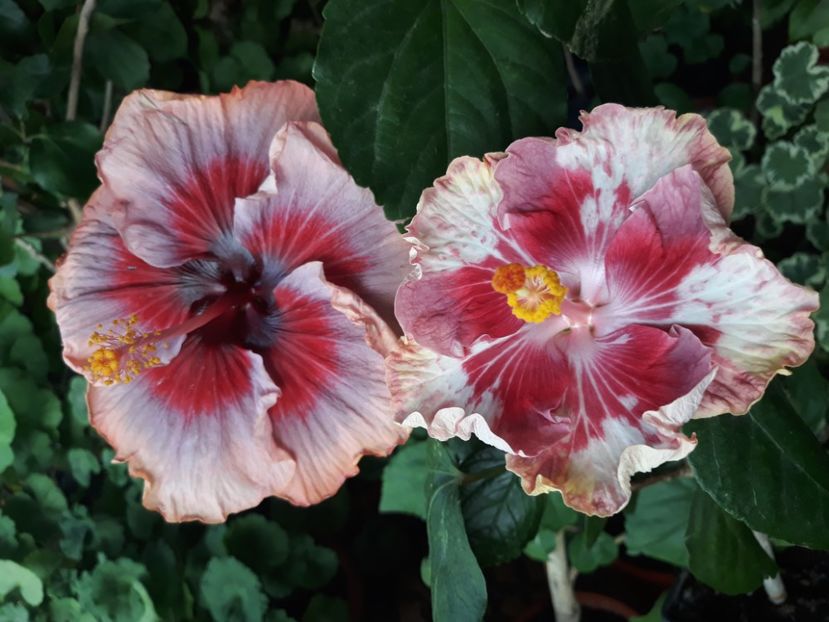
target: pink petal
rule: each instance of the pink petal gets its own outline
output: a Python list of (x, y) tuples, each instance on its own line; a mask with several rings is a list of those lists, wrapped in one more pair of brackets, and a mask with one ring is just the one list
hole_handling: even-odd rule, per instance
[(313, 92), (302, 84), (287, 81), (274, 83), (252, 82), (245, 87), (216, 97), (176, 95), (157, 91), (138, 91), (127, 97), (116, 115), (97, 160), (100, 176), (120, 202), (114, 213), (116, 226), (131, 251), (155, 266), (172, 266), (217, 250), (232, 229), (234, 199), (255, 193), (267, 176), (269, 146), (278, 129), (290, 120), (318, 120)]
[(389, 394), (385, 383), (383, 359), (389, 348), (394, 347), (395, 337), (383, 320), (355, 295), (326, 281), (319, 262), (311, 262), (296, 269), (281, 282), (275, 291), (276, 303), (281, 312), (277, 336), (271, 349), (264, 353), (266, 367), (282, 391), (281, 399), (269, 410), (276, 442), (293, 456), (296, 462), (296, 473), (289, 486), (278, 495), (298, 505), (313, 504), (335, 494), (345, 479), (358, 473), (357, 463), (363, 454), (388, 455), (396, 445), (405, 441), (408, 432), (392, 420)]
[(613, 174), (621, 174), (625, 182), (631, 189), (632, 197), (637, 197), (654, 185), (659, 178), (673, 170), (689, 164), (699, 173), (715, 197), (717, 207), (725, 219), (729, 219), (734, 203), (734, 190), (732, 174), (728, 165), (730, 154), (727, 149), (719, 145), (708, 129), (704, 118), (696, 114), (684, 114), (677, 117), (674, 111), (657, 108), (629, 108), (616, 104), (605, 104), (581, 115), (583, 127), (581, 133), (570, 130), (558, 130), (557, 135), (559, 145), (575, 141), (590, 144), (589, 150), (601, 150), (604, 141), (614, 149)]
[(524, 323), (512, 314), (502, 295), (493, 290), (491, 280), (495, 270), (501, 265), (513, 262), (533, 265), (536, 261), (520, 251), (508, 231), (504, 230), (496, 220), (496, 211), (501, 194), (493, 176), (493, 164), (501, 156), (491, 153), (483, 161), (468, 157), (458, 158), (450, 164), (447, 175), (436, 180), (434, 186), (424, 191), (418, 206), (418, 211), (408, 228), (411, 235), (413, 272), (398, 291), (395, 308), (398, 319), (407, 334), (414, 335), (420, 344), (445, 354), (463, 355), (474, 341), (483, 335), (497, 338), (514, 333)]
[(633, 326), (595, 340), (584, 328), (558, 334), (553, 340), (535, 326), (503, 339), (477, 342), (465, 359), (442, 356), (410, 344), (388, 358), (389, 382), (398, 416), (408, 425), (426, 426), (430, 434), (442, 440), (454, 436), (468, 439), (473, 432), (486, 442), (508, 452), (507, 467), (522, 476), (526, 492), (535, 494), (553, 489), (561, 490), (568, 504), (582, 512), (606, 515), (619, 511), (630, 497), (629, 478), (635, 471), (646, 471), (665, 461), (680, 458), (693, 449), (693, 442), (682, 435), (681, 425), (692, 417), (713, 374), (709, 351), (686, 329), (666, 331), (654, 328)]
[[(164, 269), (151, 266), (128, 251), (110, 221), (108, 214), (114, 202), (112, 195), (103, 186), (93, 196), (84, 211), (84, 219), (74, 231), (68, 252), (60, 263), (56, 274), (50, 280), (49, 306), (55, 311), (64, 346), (64, 358), (69, 366), (81, 374), (88, 358), (97, 347), (87, 343), (94, 331), (112, 327), (112, 321), (123, 321), (134, 315), (138, 318), (137, 329), (145, 333), (163, 330), (178, 325), (187, 318), (191, 304), (212, 292), (213, 285), (193, 271), (178, 268)], [(165, 361), (176, 353), (183, 337), (170, 339), (170, 347), (159, 354)]]
[(689, 167), (684, 167), (661, 179), (642, 199), (640, 206), (624, 225), (608, 251), (607, 270), (612, 303), (596, 312), (596, 325), (604, 332), (632, 322), (661, 326), (680, 324), (692, 329), (705, 344), (713, 347), (713, 359), (719, 369), (696, 416), (708, 416), (729, 412), (742, 415), (759, 398), (774, 375), (804, 362), (814, 347), (813, 323), (808, 316), (819, 307), (816, 293), (793, 284), (783, 277), (772, 263), (764, 259), (759, 249), (744, 242), (730, 231), (714, 205), (710, 194), (698, 175)]
[(321, 126), (314, 123), (288, 123), (277, 135), (272, 162), (277, 194), (260, 194), (237, 201), (233, 232), (251, 252), (265, 257), (267, 269), (283, 274), (309, 261), (322, 261), (327, 279), (334, 284), (351, 289), (391, 320), (394, 293), (406, 271), (407, 246), (376, 204), (370, 191), (358, 186), (338, 161), (334, 149)]
[(275, 443), (267, 411), (276, 402), (279, 392), (266, 372), (260, 357), (244, 349), (205, 342), (196, 334), (185, 342), (179, 355), (166, 366), (148, 370), (131, 383), (102, 387), (90, 387), (88, 398), (91, 423), (116, 450), (116, 459), (128, 462), (131, 475), (145, 479), (144, 504), (148, 509), (157, 510), (169, 521), (198, 520), (211, 523), (224, 521), (228, 514), (256, 506), (264, 497), (281, 493), (294, 472), (294, 460)]

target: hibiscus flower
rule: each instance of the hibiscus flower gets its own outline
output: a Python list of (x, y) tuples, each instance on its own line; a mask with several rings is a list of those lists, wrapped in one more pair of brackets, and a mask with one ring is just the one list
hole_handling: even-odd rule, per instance
[(422, 198), (410, 227), (414, 270), (397, 294), (396, 313), (407, 336), (405, 346), (389, 358), (389, 381), (399, 418), (408, 425), (425, 427), (437, 439), (477, 437), (506, 452), (506, 467), (520, 476), (527, 494), (561, 490), (567, 505), (589, 514), (608, 515), (619, 511), (629, 500), (631, 475), (688, 455), (697, 441), (682, 434), (682, 425), (694, 417), (745, 413), (762, 395), (771, 377), (805, 361), (814, 346), (810, 315), (817, 307), (817, 294), (787, 281), (757, 248), (738, 238), (726, 225), (734, 202), (728, 151), (717, 144), (701, 117), (654, 109), (633, 109), (606, 104), (582, 116), (583, 131), (559, 130), (555, 139), (525, 138), (482, 160), (460, 157)]
[(296, 82), (256, 83), (213, 98), (144, 90), (131, 94), (121, 106), (96, 160), (102, 184), (90, 200), (51, 286), (50, 305), (56, 313), (68, 365), (88, 378), (89, 421), (116, 450), (116, 459), (128, 462), (131, 474), (145, 479), (144, 504), (172, 521), (195, 519), (216, 523), (272, 494), (304, 506), (333, 495), (364, 453), (385, 455), (407, 436), (391, 418), (382, 358), (396, 337), (383, 318), (392, 318), (393, 293), (406, 269), (406, 246), (366, 189), (358, 187), (342, 166), (319, 120), (312, 91)]

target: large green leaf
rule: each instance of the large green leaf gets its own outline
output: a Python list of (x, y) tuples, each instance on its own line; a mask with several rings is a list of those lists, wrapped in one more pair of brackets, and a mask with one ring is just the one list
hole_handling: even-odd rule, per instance
[(755, 530), (794, 543), (817, 548), (829, 548), (829, 464), (829, 456), (794, 409), (792, 397), (783, 388), (783, 381), (777, 379), (770, 386), (764, 399), (755, 405), (749, 414), (741, 417), (722, 416), (694, 422), (688, 427), (698, 435), (699, 441), (697, 448), (689, 457), (699, 483), (723, 508)]
[(233, 557), (211, 559), (201, 581), (201, 597), (204, 604), (216, 622), (227, 620), (237, 620), (241, 622), (259, 622), (267, 609), (267, 597), (262, 593), (260, 581), (250, 569)]
[(462, 509), (468, 538), (477, 558), (483, 566), (507, 562), (519, 556), (525, 546), (537, 532), (544, 508), (544, 498), (525, 494), (519, 478), (504, 469), (504, 453), (490, 446), (482, 446), (463, 461), (461, 468), (469, 481), (461, 487)]
[(628, 553), (635, 555), (643, 554), (682, 567), (688, 564), (688, 555), (684, 539), (689, 517), (692, 497), (697, 486), (692, 479), (680, 478), (648, 486), (638, 493), (633, 507), (625, 512), (625, 543)]
[(483, 618), (487, 600), (485, 581), (466, 534), (461, 503), (460, 485), (462, 474), (456, 467), (447, 445), (430, 440), (430, 476), (427, 482), (428, 505), (426, 522), (428, 535), (433, 619), (437, 622), (477, 622)]
[(776, 564), (763, 550), (748, 527), (725, 512), (703, 491), (697, 490), (693, 499), (686, 540), (689, 556), (689, 568), (695, 577), (719, 591), (728, 594), (739, 594), (752, 591), (761, 585), (763, 578), (777, 574)]
[(465, 154), (479, 156), (486, 152), (502, 150), (514, 139), (528, 135), (551, 134), (564, 120), (566, 89), (560, 45), (542, 35), (525, 20), (512, 0), (331, 0), (325, 7), (325, 21), (314, 71), (321, 114), (342, 159), (359, 183), (370, 187), (393, 219), (413, 215), (420, 192), (442, 174), (451, 158)]
[(395, 512), (409, 514), (426, 519), (426, 481), (429, 444), (412, 438), (406, 445), (397, 449), (384, 469), (382, 475), (382, 487), (379, 508), (381, 512)]

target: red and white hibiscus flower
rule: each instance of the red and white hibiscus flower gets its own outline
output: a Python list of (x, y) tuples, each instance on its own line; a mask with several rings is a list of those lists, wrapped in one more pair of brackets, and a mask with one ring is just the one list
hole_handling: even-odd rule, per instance
[(51, 286), (50, 304), (57, 314), (67, 364), (89, 379), (88, 403), (91, 423), (117, 450), (116, 458), (128, 462), (132, 474), (145, 478), (144, 503), (170, 520), (220, 521), (272, 494), (304, 506), (333, 495), (364, 453), (385, 455), (406, 438), (406, 432), (392, 420), (382, 358), (396, 337), (383, 319), (392, 317), (393, 293), (405, 273), (407, 247), (367, 190), (358, 187), (341, 165), (319, 119), (312, 90), (296, 82), (256, 83), (213, 98), (144, 90), (128, 96), (120, 108), (96, 161), (103, 184), (91, 199)]
[(436, 439), (474, 435), (507, 452), (506, 467), (522, 477), (525, 491), (534, 494), (559, 489), (570, 506), (589, 514), (610, 515), (629, 501), (631, 475), (688, 455), (697, 441), (682, 434), (682, 425), (694, 417), (744, 413), (761, 396), (772, 376), (805, 361), (814, 346), (810, 313), (817, 308), (817, 294), (788, 282), (757, 248), (736, 237), (726, 224), (734, 202), (728, 151), (718, 145), (700, 116), (604, 104), (582, 118), (583, 131), (559, 130), (555, 139), (529, 138), (512, 143), (505, 154), (489, 154), (483, 161), (466, 157), (453, 161), (446, 175), (424, 192), (410, 228), (414, 271), (398, 292), (395, 309), (409, 342), (389, 359), (389, 381), (398, 415), (408, 425), (425, 426)]

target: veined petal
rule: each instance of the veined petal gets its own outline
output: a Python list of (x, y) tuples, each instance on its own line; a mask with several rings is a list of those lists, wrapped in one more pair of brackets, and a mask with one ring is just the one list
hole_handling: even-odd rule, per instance
[[(186, 320), (191, 304), (212, 292), (217, 283), (209, 278), (209, 266), (188, 266), (165, 269), (151, 266), (130, 252), (110, 222), (108, 214), (115, 199), (103, 186), (95, 192), (84, 211), (84, 218), (73, 233), (69, 250), (59, 264), (57, 272), (50, 280), (49, 306), (55, 312), (64, 346), (64, 358), (69, 366), (80, 373), (87, 373), (84, 368), (90, 355), (99, 347), (88, 342), (94, 331), (118, 330), (118, 323), (124, 326), (129, 318), (135, 317), (134, 329), (143, 333), (161, 332)], [(183, 337), (170, 338), (167, 349), (159, 349), (158, 355), (165, 363), (177, 352)]]
[(295, 467), (293, 459), (275, 443), (267, 411), (276, 403), (279, 391), (265, 371), (261, 357), (242, 348), (206, 342), (199, 335), (191, 335), (185, 342), (179, 355), (164, 367), (148, 370), (131, 383), (104, 387), (90, 386), (88, 397), (91, 423), (116, 450), (116, 459), (127, 462), (132, 475), (145, 479), (144, 504), (148, 509), (157, 510), (169, 521), (198, 520), (211, 523), (224, 521), (228, 514), (255, 506), (266, 496), (279, 494), (291, 479)]
[(568, 505), (587, 513), (606, 515), (619, 511), (628, 500), (630, 474), (688, 454), (694, 443), (682, 435), (681, 427), (694, 413), (713, 374), (709, 350), (689, 331), (679, 328), (667, 332), (656, 328), (633, 326), (595, 340), (586, 329), (559, 332), (551, 339), (535, 326), (498, 340), (477, 342), (465, 359), (441, 356), (412, 345), (388, 357), (388, 379), (398, 417), (409, 425), (422, 425), (435, 437), (443, 439), (453, 436), (468, 439), (472, 432), (486, 442), (509, 453), (507, 467), (522, 476), (526, 492), (534, 494), (554, 489), (561, 490)]
[(631, 189), (632, 196), (636, 198), (652, 187), (659, 178), (675, 169), (688, 165), (698, 172), (714, 196), (717, 208), (725, 219), (729, 219), (734, 203), (734, 188), (732, 175), (728, 163), (731, 159), (729, 151), (718, 143), (707, 127), (705, 119), (697, 114), (684, 114), (677, 117), (675, 112), (659, 108), (630, 108), (615, 104), (603, 104), (581, 115), (582, 131), (560, 130), (556, 134), (559, 144), (573, 141), (597, 143), (607, 142), (615, 147), (615, 165), (621, 169), (624, 180)]
[(252, 82), (245, 87), (216, 97), (175, 95), (157, 91), (138, 91), (127, 97), (116, 115), (97, 160), (100, 176), (119, 201), (113, 215), (115, 224), (131, 251), (155, 266), (172, 266), (216, 251), (232, 229), (234, 200), (255, 193), (268, 175), (268, 149), (278, 129), (290, 120), (319, 120), (313, 92), (299, 83), (286, 81), (274, 83)]
[(458, 158), (451, 163), (446, 175), (436, 180), (434, 186), (423, 192), (415, 216), (408, 228), (412, 245), (411, 261), (415, 268), (398, 292), (395, 307), (397, 317), (405, 331), (423, 345), (443, 354), (462, 355), (475, 340), (484, 335), (496, 338), (514, 333), (523, 323), (511, 313), (502, 295), (492, 289), (491, 280), (498, 266), (514, 262), (531, 266), (535, 263), (497, 222), (496, 212), (501, 193), (493, 175), (493, 165), (503, 154), (490, 154), (483, 161), (468, 157)]
[(676, 119), (674, 113), (659, 108), (633, 109), (607, 103), (582, 116), (584, 131), (558, 130), (556, 140), (544, 138), (527, 138), (516, 141), (507, 150), (507, 156), (496, 164), (495, 177), (504, 194), (498, 210), (501, 222), (531, 255), (560, 274), (563, 282), (574, 294), (593, 304), (604, 304), (608, 299), (605, 284), (604, 257), (611, 240), (630, 213), (630, 206), (663, 176), (687, 164), (699, 172), (717, 198), (719, 210), (729, 215), (733, 204), (733, 184), (728, 163), (730, 156), (728, 150), (719, 146), (707, 129), (702, 117), (688, 114)]
[(387, 455), (407, 438), (407, 431), (393, 421), (390, 409), (390, 399), (384, 376), (383, 357), (395, 341), (394, 335), (379, 316), (353, 293), (326, 282), (320, 262), (311, 262), (298, 268), (281, 281), (274, 293), (280, 316), (273, 347), (263, 354), (266, 368), (282, 391), (281, 398), (270, 411), (274, 437), (278, 445), (290, 453), (296, 462), (296, 472), (288, 487), (278, 495), (298, 505), (310, 505), (335, 494), (345, 480), (358, 472), (357, 463), (364, 454)]
[(310, 261), (322, 261), (327, 278), (334, 284), (351, 289), (391, 321), (394, 292), (406, 272), (407, 246), (391, 222), (387, 220), (368, 189), (359, 187), (337, 160), (335, 151), (322, 127), (314, 123), (288, 123), (276, 136), (272, 160), (277, 194), (260, 194), (237, 201), (233, 232), (251, 252), (265, 257), (266, 269), (280, 276)]
[(761, 250), (734, 236), (715, 207), (710, 192), (691, 167), (681, 168), (664, 177), (641, 199), (640, 205), (620, 230), (607, 254), (607, 271), (612, 303), (596, 311), (595, 320), (601, 332), (632, 323), (665, 326), (680, 324), (692, 329), (713, 351), (713, 359), (719, 370), (696, 416), (709, 416), (729, 412), (742, 415), (761, 396), (772, 377), (787, 367), (801, 365), (814, 348), (813, 323), (808, 316), (818, 308), (818, 295), (785, 279), (771, 262), (764, 259)]

